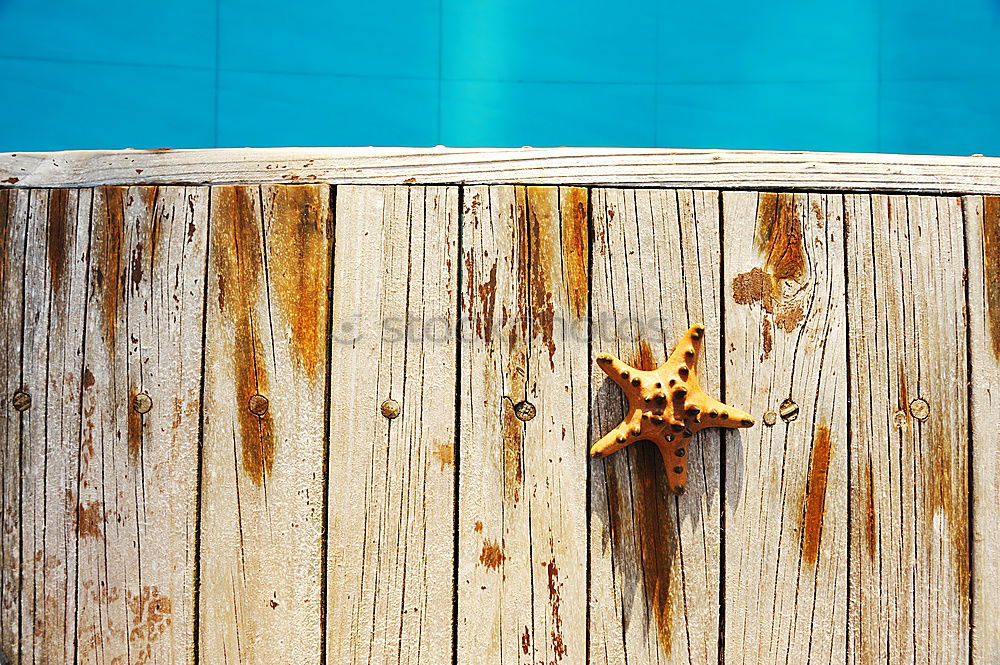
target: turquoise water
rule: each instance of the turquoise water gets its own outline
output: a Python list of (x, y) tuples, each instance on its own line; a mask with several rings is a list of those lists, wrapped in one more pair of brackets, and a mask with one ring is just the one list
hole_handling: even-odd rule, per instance
[(537, 0), (278, 3), (255, 0), (88, 2), (74, 1), (0, 0), (0, 86), (5, 120), (0, 127), (0, 151), (119, 148), (353, 145), (545, 146), (562, 145), (821, 150), (1000, 155), (1000, 0), (971, 0), (943, 3), (928, 0), (724, 2), (546, 2)]

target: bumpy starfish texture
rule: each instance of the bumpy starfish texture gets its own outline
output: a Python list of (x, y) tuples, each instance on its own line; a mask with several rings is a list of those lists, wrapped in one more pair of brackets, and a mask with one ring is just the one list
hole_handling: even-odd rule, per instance
[(703, 326), (697, 325), (690, 328), (665, 363), (653, 371), (638, 370), (607, 353), (599, 354), (596, 359), (598, 364), (622, 389), (628, 399), (628, 410), (623, 422), (594, 444), (590, 454), (596, 458), (607, 456), (639, 440), (651, 440), (660, 450), (671, 490), (676, 494), (683, 494), (686, 484), (688, 446), (695, 432), (711, 427), (742, 428), (753, 426), (754, 421), (749, 414), (712, 398), (702, 391), (698, 383), (696, 370), (705, 331)]

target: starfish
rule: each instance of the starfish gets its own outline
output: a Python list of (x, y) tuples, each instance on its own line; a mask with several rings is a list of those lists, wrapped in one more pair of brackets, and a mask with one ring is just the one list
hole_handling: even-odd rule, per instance
[(651, 371), (636, 369), (607, 353), (599, 354), (596, 359), (598, 364), (622, 389), (628, 399), (628, 413), (620, 424), (594, 444), (590, 452), (595, 459), (607, 456), (639, 440), (651, 440), (660, 450), (671, 490), (678, 495), (684, 492), (686, 482), (688, 446), (695, 432), (711, 427), (742, 428), (753, 426), (754, 421), (749, 414), (712, 398), (702, 391), (697, 380), (696, 365), (700, 354), (705, 328), (696, 324), (688, 330), (665, 363)]

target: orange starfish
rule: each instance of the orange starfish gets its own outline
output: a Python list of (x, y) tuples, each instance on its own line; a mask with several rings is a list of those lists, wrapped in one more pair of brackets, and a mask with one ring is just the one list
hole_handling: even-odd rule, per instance
[(590, 454), (596, 458), (604, 457), (640, 440), (648, 440), (657, 445), (663, 458), (670, 487), (675, 494), (682, 494), (686, 485), (687, 447), (694, 433), (708, 427), (742, 428), (753, 426), (754, 421), (749, 414), (712, 398), (702, 391), (697, 380), (696, 367), (705, 331), (703, 326), (697, 325), (690, 328), (665, 363), (653, 371), (634, 369), (608, 353), (597, 355), (597, 364), (623, 389), (628, 401), (628, 413), (620, 424), (594, 444)]

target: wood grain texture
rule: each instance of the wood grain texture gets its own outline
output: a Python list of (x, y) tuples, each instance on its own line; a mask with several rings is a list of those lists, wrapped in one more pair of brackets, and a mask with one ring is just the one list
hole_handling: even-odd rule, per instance
[[(193, 663), (195, 542), (198, 440), (208, 193), (206, 188), (100, 188), (94, 192), (90, 236), (91, 253), (86, 308), (87, 325), (82, 386), (82, 439), (80, 443), (76, 531), (78, 552), (77, 663)], [(137, 395), (146, 395), (146, 405), (138, 407)]]
[(31, 398), (32, 404), (21, 416), (26, 436), (21, 454), (21, 527), (23, 540), (20, 659), (30, 663), (72, 663), (75, 658), (76, 634), (77, 480), (81, 430), (80, 401), (84, 378), (83, 348), (92, 191), (88, 190), (32, 190), (29, 209), (24, 279), (31, 295), (25, 302), (22, 388)]
[[(455, 403), (459, 209), (459, 189), (452, 187), (360, 187), (338, 187), (330, 389), (329, 536), (327, 603), (328, 619), (327, 663), (438, 663), (451, 661), (454, 578)], [(388, 399), (398, 404), (398, 415), (391, 419), (383, 415), (382, 404)]]
[[(590, 656), (593, 663), (709, 663), (717, 659), (719, 631), (720, 501), (720, 432), (698, 432), (687, 452), (689, 485), (684, 495), (676, 497), (670, 492), (659, 450), (647, 441), (591, 463), (590, 584)], [(594, 352), (609, 352), (643, 370), (660, 365), (690, 325), (704, 324), (707, 331), (698, 378), (705, 392), (718, 396), (721, 365), (719, 195), (717, 191), (596, 189), (591, 193), (594, 232), (592, 291), (592, 344)], [(621, 391), (595, 364), (591, 369), (591, 438), (595, 440), (620, 422), (625, 409)]]
[(969, 351), (970, 357), (970, 404), (972, 507), (972, 527), (971, 552), (973, 577), (971, 582), (972, 608), (972, 663), (984, 665), (1000, 661), (1000, 623), (996, 619), (1000, 614), (1000, 594), (996, 582), (1000, 577), (1000, 436), (997, 417), (1000, 407), (1000, 197), (965, 197), (963, 207), (967, 242)]
[[(725, 508), (725, 663), (842, 663), (845, 659), (847, 596), (847, 360), (842, 196), (837, 195), (750, 193), (723, 194), (726, 401), (751, 412), (757, 423), (752, 429), (726, 433)], [(768, 427), (768, 411), (787, 414)], [(797, 413), (791, 418), (791, 406), (780, 407), (787, 398), (795, 402)]]
[[(587, 192), (583, 189), (539, 187), (473, 187), (465, 189), (463, 235), (463, 290), (458, 580), (458, 662), (582, 663), (586, 661), (587, 523), (586, 519), (588, 366)], [(535, 417), (522, 421), (515, 414), (531, 415), (521, 402), (531, 403)]]
[(841, 153), (597, 148), (563, 148), (480, 149), (370, 148), (292, 148), (149, 151), (82, 151), (0, 154), (0, 185), (12, 187), (195, 183), (199, 184), (323, 182), (333, 184), (518, 184), (633, 186), (746, 189), (785, 189), (845, 191), (1000, 193), (1000, 158)]
[(2, 469), (2, 484), (0, 488), (0, 650), (12, 665), (20, 665), (22, 595), (22, 449), (27, 436), (26, 418), (12, 406), (15, 393), (23, 388), (23, 339), (25, 296), (24, 286), (25, 248), (31, 192), (27, 190), (5, 192), (0, 198), (0, 221), (0, 283), (4, 296), (0, 301), (0, 335), (0, 360), (3, 364), (3, 407), (0, 413), (0, 465)]
[[(849, 232), (847, 247), (851, 364), (851, 517), (851, 578), (849, 662), (950, 663), (969, 661), (969, 596), (967, 451), (969, 447), (966, 325), (963, 317), (965, 244), (961, 206), (958, 198), (849, 195), (844, 198)], [(917, 400), (926, 400), (930, 411), (922, 410)]]
[(216, 187), (211, 192), (211, 245), (208, 272), (201, 538), (200, 644), (199, 657), (201, 663), (320, 663), (321, 657), (323, 491), (326, 391), (328, 289), (332, 227), (329, 187), (314, 185), (287, 187)]

